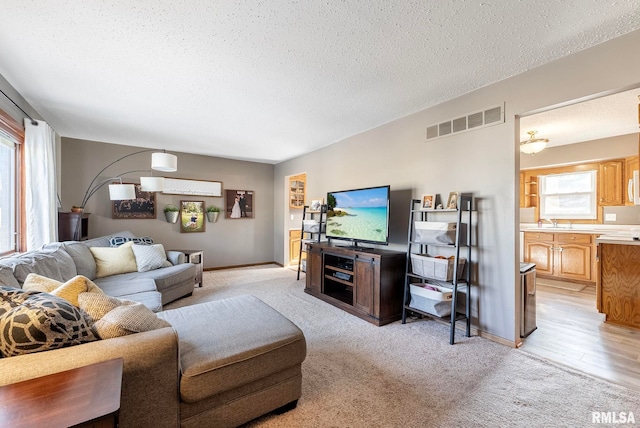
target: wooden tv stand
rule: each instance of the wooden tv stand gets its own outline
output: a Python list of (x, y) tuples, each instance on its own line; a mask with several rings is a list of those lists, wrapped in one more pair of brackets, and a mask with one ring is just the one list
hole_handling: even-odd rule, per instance
[(326, 243), (307, 243), (307, 263), (305, 292), (363, 319), (379, 326), (401, 319), (402, 313), (404, 282), (404, 273), (406, 266), (406, 256), (405, 252), (367, 248), (342, 247)]

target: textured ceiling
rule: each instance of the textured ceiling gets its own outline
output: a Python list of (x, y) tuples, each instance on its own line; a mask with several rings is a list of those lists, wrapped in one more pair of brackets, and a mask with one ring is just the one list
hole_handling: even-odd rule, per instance
[(295, 157), (487, 85), (640, 28), (638, 0), (600, 0), (495, 0), (473, 1), (447, 0), (400, 1), (378, 0), (237, 1), (175, 0), (136, 1), (122, 0), (98, 1), (2, 0), (0, 20), (0, 72), (61, 136), (273, 163)]
[(528, 131), (538, 131), (535, 137), (549, 139), (548, 147), (558, 146), (635, 133), (639, 133), (640, 117), (639, 103), (640, 88), (626, 91), (577, 103), (521, 118), (520, 124), (521, 134), (521, 141), (529, 139)]

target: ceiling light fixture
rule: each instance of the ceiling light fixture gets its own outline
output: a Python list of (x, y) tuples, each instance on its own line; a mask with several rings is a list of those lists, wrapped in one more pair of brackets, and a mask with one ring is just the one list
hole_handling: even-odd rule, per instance
[(524, 141), (520, 142), (520, 152), (527, 154), (535, 154), (543, 150), (547, 145), (549, 141), (548, 139), (539, 138), (535, 138), (536, 130), (527, 132), (530, 136), (529, 140)]

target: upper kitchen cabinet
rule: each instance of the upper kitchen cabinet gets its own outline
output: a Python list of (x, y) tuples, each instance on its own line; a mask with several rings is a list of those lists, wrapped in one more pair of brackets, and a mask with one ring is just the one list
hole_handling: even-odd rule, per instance
[(289, 208), (295, 208), (301, 209), (305, 206), (306, 192), (306, 174), (302, 174), (298, 175), (289, 177)]
[[(625, 159), (625, 183), (627, 183), (626, 189), (629, 189), (629, 184), (630, 180), (633, 180), (633, 172), (640, 169), (640, 162), (638, 156), (633, 156)], [(630, 206), (634, 205), (633, 197), (629, 198), (628, 195), (625, 199), (625, 205)]]
[(624, 186), (625, 166), (624, 160), (611, 160), (613, 161), (601, 162), (598, 169), (598, 194), (600, 206), (610, 206), (625, 205), (625, 200), (626, 186)]

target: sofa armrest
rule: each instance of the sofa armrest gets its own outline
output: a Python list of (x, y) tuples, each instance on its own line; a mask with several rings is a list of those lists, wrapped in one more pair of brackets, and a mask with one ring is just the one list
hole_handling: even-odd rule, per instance
[(186, 259), (186, 258), (185, 254), (179, 251), (171, 250), (167, 251), (166, 250), (166, 254), (167, 258), (174, 266), (180, 264), (185, 263)]
[(174, 330), (169, 327), (160, 329), (111, 339), (102, 340), (60, 349), (0, 359), (0, 385), (5, 385), (79, 367), (121, 356), (124, 360), (120, 416), (120, 427), (167, 427), (176, 428), (179, 424), (179, 380), (178, 339)]

